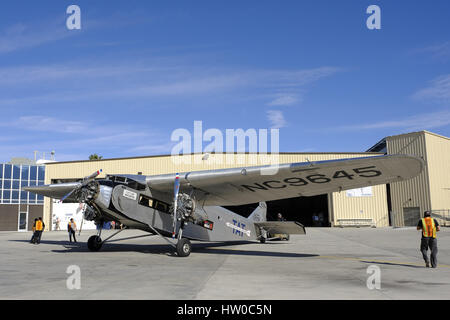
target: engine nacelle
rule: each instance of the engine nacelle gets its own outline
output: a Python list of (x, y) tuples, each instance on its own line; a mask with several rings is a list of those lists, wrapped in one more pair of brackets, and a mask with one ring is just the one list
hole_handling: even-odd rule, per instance
[[(196, 200), (187, 194), (185, 193), (179, 193), (177, 201), (177, 219), (186, 221), (201, 225), (207, 218), (199, 213), (196, 209)], [(173, 213), (173, 205), (171, 210)]]

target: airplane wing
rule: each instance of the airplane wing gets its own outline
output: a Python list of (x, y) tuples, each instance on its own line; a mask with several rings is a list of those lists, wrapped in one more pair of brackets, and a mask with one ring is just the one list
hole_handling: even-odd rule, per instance
[[(424, 161), (418, 157), (406, 155), (384, 155), (378, 156), (324, 161), (280, 164), (276, 172), (269, 166), (250, 167), (202, 171), (182, 173), (179, 175), (180, 185), (180, 192), (188, 192), (193, 188), (196, 199), (203, 205), (215, 205), (220, 206), (239, 205), (303, 196), (310, 196), (351, 189), (406, 180), (416, 176), (423, 170)], [(155, 176), (146, 176), (146, 182), (152, 190), (172, 194), (176, 174), (166, 174)]]
[(301, 224), (297, 222), (293, 221), (269, 221), (265, 222), (254, 222), (255, 226), (260, 227), (267, 231), (270, 234), (306, 234), (306, 232), (305, 227)]
[[(27, 187), (22, 188), (25, 191), (29, 191), (37, 194), (56, 199), (60, 199), (68, 194), (77, 187), (82, 184), (79, 182), (73, 182), (69, 183), (64, 183), (47, 185)], [(69, 203), (72, 202), (79, 202), (72, 195), (66, 198), (65, 202)]]

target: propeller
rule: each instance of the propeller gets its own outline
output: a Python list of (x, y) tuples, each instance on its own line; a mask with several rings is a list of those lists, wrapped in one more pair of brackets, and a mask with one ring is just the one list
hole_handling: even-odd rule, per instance
[(82, 219), (78, 235), (80, 236), (82, 229), (84, 220), (84, 216), (85, 204), (81, 203), (79, 203), (79, 207), (77, 208), (76, 213), (77, 215), (81, 210), (82, 214)]
[(65, 199), (66, 199), (70, 196), (75, 192), (80, 190), (80, 189), (84, 187), (90, 182), (98, 176), (102, 171), (102, 169), (101, 169), (84, 178), (80, 185), (76, 187), (68, 193), (61, 198), (60, 203), (63, 203)]
[(179, 173), (176, 173), (176, 175), (174, 185), (174, 196), (173, 215), (173, 227), (172, 238), (175, 238), (176, 230), (177, 209), (177, 207), (178, 197), (180, 184), (179, 179)]

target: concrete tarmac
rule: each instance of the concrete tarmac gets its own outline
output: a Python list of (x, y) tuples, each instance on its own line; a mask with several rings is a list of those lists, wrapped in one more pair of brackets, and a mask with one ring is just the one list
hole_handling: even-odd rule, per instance
[[(104, 245), (100, 252), (90, 252), (85, 244), (94, 231), (83, 231), (78, 238), (79, 243), (69, 243), (67, 231), (44, 232), (40, 245), (30, 244), (31, 232), (0, 232), (0, 299), (203, 299), (431, 299), (450, 299), (450, 229), (444, 228), (438, 234), (438, 269), (425, 268), (419, 249), (420, 233), (414, 228), (307, 228), (307, 235), (291, 236), (290, 241), (272, 241), (264, 244), (256, 243), (237, 244), (194, 242), (193, 251), (189, 257), (181, 258), (176, 256), (172, 247), (157, 236), (117, 241), (124, 238), (146, 234), (136, 230), (126, 230)], [(102, 239), (112, 234), (113, 230), (103, 231)], [(76, 277), (78, 273), (72, 270), (79, 270), (79, 282)]]

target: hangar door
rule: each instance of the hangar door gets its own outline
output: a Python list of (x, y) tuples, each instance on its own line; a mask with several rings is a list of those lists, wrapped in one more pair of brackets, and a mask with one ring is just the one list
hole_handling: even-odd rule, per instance
[(420, 210), (420, 208), (418, 207), (405, 207), (403, 208), (404, 226), (417, 226), (417, 224), (421, 217)]
[[(327, 193), (322, 195), (307, 197), (300, 197), (271, 201), (267, 202), (267, 221), (273, 221), (277, 220), (277, 214), (281, 213), (284, 218), (289, 221), (297, 221), (308, 227), (314, 226), (321, 227), (330, 227), (330, 222), (328, 208), (328, 197)], [(249, 204), (251, 205), (233, 206), (224, 207), (247, 218), (259, 204)], [(313, 216), (319, 217), (313, 220)]]

